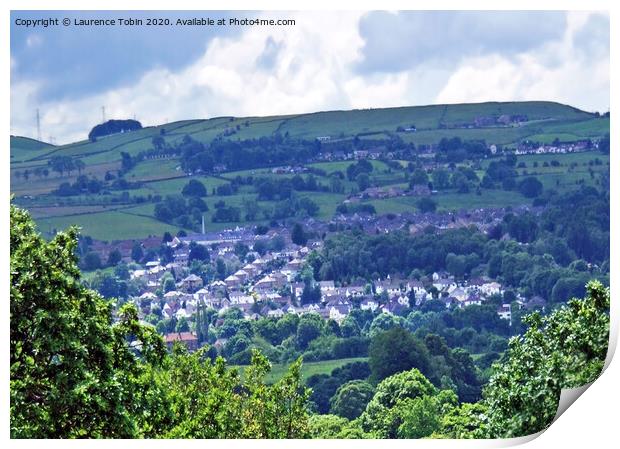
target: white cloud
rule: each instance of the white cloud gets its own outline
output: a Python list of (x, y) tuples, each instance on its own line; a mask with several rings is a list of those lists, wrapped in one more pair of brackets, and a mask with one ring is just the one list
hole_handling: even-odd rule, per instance
[[(145, 124), (157, 124), (169, 120), (211, 117), (221, 115), (256, 115), (293, 113), (352, 106), (343, 86), (350, 77), (348, 67), (356, 60), (362, 42), (356, 31), (360, 13), (348, 12), (337, 15), (330, 13), (300, 13), (293, 15), (297, 23), (294, 27), (251, 27), (234, 38), (218, 38), (213, 40), (202, 57), (184, 70), (177, 72), (161, 69), (148, 72), (134, 85), (77, 100), (36, 105), (36, 93), (43, 85), (17, 82), (13, 84), (11, 100), (13, 109), (11, 128), (13, 133), (32, 135), (32, 111), (39, 106), (43, 112), (42, 123), (46, 136), (53, 133), (59, 141), (66, 142), (83, 139), (93, 125), (100, 121), (100, 107), (105, 104), (107, 117), (127, 118), (134, 115)], [(269, 71), (257, 69), (256, 63), (269, 37), (281, 46), (273, 68)]]
[(42, 44), (43, 40), (41, 36), (37, 34), (30, 34), (26, 39), (26, 44), (28, 48), (33, 48), (38, 46)]
[(452, 75), (436, 97), (437, 103), (454, 103), (472, 101), (542, 100), (563, 102), (586, 110), (603, 112), (609, 109), (610, 68), (608, 51), (594, 55), (582, 52), (573, 45), (574, 36), (588, 23), (589, 13), (573, 13), (569, 15), (568, 25), (563, 39), (546, 45), (535, 51), (521, 54), (516, 57), (508, 58), (496, 54), (471, 59), (462, 64)]
[[(584, 27), (588, 20), (578, 14), (569, 15), (567, 30), (562, 41), (545, 45), (534, 51), (506, 58), (496, 54), (466, 59), (455, 70), (428, 68), (422, 64), (412, 70), (395, 73), (360, 74), (356, 71), (364, 44), (358, 29), (361, 12), (301, 12), (292, 15), (298, 23), (292, 27), (247, 27), (234, 37), (212, 39), (202, 57), (184, 69), (176, 72), (161, 68), (147, 72), (133, 85), (78, 99), (38, 104), (37, 97), (44, 84), (28, 81), (14, 81), (11, 87), (11, 133), (31, 136), (35, 134), (34, 116), (36, 107), (41, 108), (43, 134), (56, 136), (58, 142), (69, 142), (84, 139), (91, 127), (101, 120), (101, 106), (105, 105), (107, 118), (132, 118), (135, 113), (145, 126), (167, 121), (228, 115), (236, 116), (286, 114), (336, 109), (397, 106), (401, 105), (496, 100), (544, 99), (564, 102), (583, 108), (600, 110), (609, 105), (609, 59), (589, 60), (572, 45), (572, 36)], [(261, 58), (267, 46), (271, 47), (268, 68)]]

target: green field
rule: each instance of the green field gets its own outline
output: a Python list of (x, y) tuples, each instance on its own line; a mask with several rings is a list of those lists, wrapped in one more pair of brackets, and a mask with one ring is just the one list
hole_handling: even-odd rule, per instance
[(82, 228), (82, 234), (98, 239), (107, 241), (137, 238), (143, 238), (150, 235), (162, 236), (165, 231), (176, 233), (178, 228), (158, 221), (152, 218), (130, 214), (115, 210), (104, 212), (48, 218), (39, 218), (37, 222), (40, 231), (47, 234), (52, 233), (56, 230), (62, 230), (72, 225), (77, 225)]
[[(510, 145), (527, 139), (541, 142), (566, 141), (600, 137), (609, 131), (609, 120), (561, 104), (544, 102), (443, 105), (345, 111), (330, 111), (296, 115), (265, 117), (218, 117), (205, 120), (186, 120), (108, 136), (93, 142), (85, 140), (62, 146), (54, 146), (28, 138), (11, 136), (11, 191), (17, 203), (32, 210), (43, 231), (48, 232), (75, 223), (82, 226), (84, 234), (103, 240), (141, 237), (176, 230), (174, 226), (153, 219), (154, 203), (138, 203), (153, 197), (179, 194), (189, 179), (180, 169), (180, 158), (148, 159), (140, 162), (125, 174), (125, 180), (144, 183), (139, 189), (62, 197), (51, 194), (61, 183), (77, 181), (78, 171), (63, 175), (50, 171), (48, 176), (34, 175), (35, 168), (49, 168), (50, 158), (61, 155), (81, 159), (85, 166), (81, 174), (102, 179), (107, 173), (116, 174), (121, 167), (121, 151), (134, 155), (152, 148), (152, 137), (162, 136), (167, 144), (176, 145), (187, 135), (207, 145), (216, 137), (234, 140), (272, 136), (277, 133), (295, 138), (313, 139), (318, 136), (330, 136), (331, 142), (359, 135), (363, 139), (386, 139), (395, 135), (415, 144), (435, 144), (444, 137), (459, 137), (465, 140), (484, 140), (488, 143)], [(598, 174), (608, 170), (609, 157), (596, 152), (560, 155), (530, 155), (517, 157), (526, 166), (516, 167), (520, 177), (536, 175), (545, 187), (562, 191), (575, 188), (580, 184), (596, 185)], [(256, 201), (257, 193), (251, 185), (242, 185), (235, 195), (218, 197), (213, 190), (238, 176), (268, 177), (275, 180), (294, 177), (290, 174), (274, 174), (270, 167), (222, 173), (216, 176), (193, 176), (205, 185), (209, 195), (204, 199), (210, 210), (204, 214), (207, 231), (266, 222), (261, 214), (255, 222), (213, 223), (214, 204), (221, 199), (228, 205), (242, 208), (244, 200)], [(518, 193), (499, 190), (483, 190), (482, 195), (441, 192), (435, 196), (440, 210), (525, 204), (532, 202)], [(351, 193), (357, 191), (357, 184), (345, 178), (341, 183), (345, 193), (298, 192), (299, 196), (309, 197), (321, 207), (316, 218), (329, 220), (338, 206)], [(401, 168), (393, 169), (384, 162), (375, 160), (369, 177), (371, 186), (406, 188), (406, 161), (399, 161)], [(518, 126), (470, 128), (476, 117), (523, 113), (530, 120)], [(379, 214), (416, 210), (416, 197), (397, 197), (370, 201)], [(310, 163), (310, 167), (323, 170), (327, 176), (337, 171), (344, 173), (354, 161)], [(330, 187), (331, 179), (316, 174), (317, 183)], [(417, 132), (395, 132), (398, 127), (417, 126)], [(257, 204), (264, 210), (273, 209), (274, 202), (261, 201)], [(544, 162), (561, 161), (560, 167), (543, 167)], [(489, 163), (489, 159), (481, 161), (480, 177)], [(30, 173), (27, 180), (23, 174), (26, 169)]]
[[(304, 379), (316, 374), (330, 374), (335, 369), (341, 367), (346, 364), (356, 362), (363, 362), (368, 360), (367, 357), (361, 357), (357, 358), (349, 358), (303, 363), (301, 372)], [(273, 364), (271, 372), (266, 377), (266, 383), (273, 383), (282, 378), (286, 372), (290, 364)], [(239, 369), (242, 376), (246, 366), (233, 366)]]
[(10, 139), (10, 149), (11, 163), (20, 161), (27, 159), (47, 150), (54, 148), (53, 145), (33, 139), (25, 137), (11, 136)]
[[(43, 162), (56, 154), (82, 158), (86, 165), (119, 161), (121, 151), (133, 155), (152, 147), (151, 138), (161, 135), (168, 144), (175, 144), (187, 134), (199, 142), (208, 143), (217, 136), (233, 140), (253, 138), (287, 133), (292, 137), (312, 139), (318, 136), (329, 136), (333, 139), (374, 132), (379, 136), (387, 132), (393, 134), (398, 126), (408, 127), (414, 125), (418, 128), (418, 133), (399, 133), (404, 140), (416, 143), (436, 143), (443, 137), (459, 136), (465, 139), (484, 139), (489, 143), (512, 143), (528, 137), (537, 135), (580, 138), (601, 136), (609, 131), (609, 118), (596, 118), (591, 114), (561, 104), (549, 102), (510, 102), (506, 103), (490, 103), (422, 106), (344, 111), (330, 111), (296, 115), (265, 117), (222, 117), (205, 120), (195, 120), (181, 121), (108, 136), (91, 143), (86, 140), (66, 145), (54, 147), (31, 139), (11, 136), (11, 164), (35, 160)], [(501, 114), (526, 114), (530, 121), (518, 127), (493, 127), (478, 129), (449, 129), (468, 123), (472, 123), (476, 117)], [(226, 130), (235, 132), (226, 136), (222, 135)], [(440, 125), (448, 128), (440, 130)]]
[[(518, 192), (512, 191), (495, 190), (481, 189), (481, 196), (471, 192), (467, 194), (458, 193), (448, 190), (439, 192), (431, 197), (437, 202), (438, 211), (450, 211), (462, 209), (469, 209), (485, 207), (494, 208), (523, 205), (531, 203), (531, 199), (526, 198)], [(416, 204), (420, 199), (419, 197), (407, 196), (382, 199), (378, 199), (363, 201), (374, 206), (378, 214), (409, 212), (416, 212), (417, 208)]]
[(176, 169), (179, 165), (179, 159), (165, 159), (163, 160), (147, 160), (142, 162), (128, 172), (126, 176), (127, 180), (141, 180), (143, 181), (154, 180), (178, 176), (182, 176), (183, 172)]

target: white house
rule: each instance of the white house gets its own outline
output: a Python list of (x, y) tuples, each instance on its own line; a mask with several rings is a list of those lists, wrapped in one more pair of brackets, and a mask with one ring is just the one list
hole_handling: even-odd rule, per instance
[(506, 320), (511, 321), (511, 304), (503, 304), (498, 308), (497, 312), (498, 316), (502, 319)]

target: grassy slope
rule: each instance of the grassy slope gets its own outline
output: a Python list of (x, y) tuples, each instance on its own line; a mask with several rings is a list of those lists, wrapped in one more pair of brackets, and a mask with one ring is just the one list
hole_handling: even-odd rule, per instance
[(101, 212), (45, 218), (38, 219), (37, 224), (42, 232), (47, 233), (54, 230), (61, 230), (75, 224), (82, 228), (82, 233), (98, 239), (109, 241), (120, 239), (142, 238), (152, 235), (162, 235), (167, 231), (176, 233), (177, 228), (158, 221), (153, 218), (130, 214), (123, 209)]
[[(122, 238), (136, 238), (154, 234), (160, 235), (165, 231), (175, 231), (174, 227), (152, 219), (155, 204), (129, 205), (88, 206), (89, 197), (85, 196), (80, 205), (69, 207), (54, 207), (54, 197), (49, 197), (50, 205), (32, 208), (44, 232), (54, 229), (61, 229), (73, 223), (81, 225), (84, 233), (98, 239), (107, 240)], [(589, 169), (596, 173), (608, 170), (609, 157), (596, 152), (564, 155), (534, 155), (520, 156), (518, 160), (525, 163), (527, 167), (518, 169), (519, 178), (534, 175), (538, 177), (546, 188), (562, 190), (575, 188), (578, 181), (582, 180), (588, 185), (594, 185), (595, 179), (590, 176)], [(514, 191), (488, 190), (483, 189), (480, 196), (473, 192), (464, 195), (451, 191), (443, 191), (434, 196), (440, 210), (452, 210), (464, 208), (513, 206), (531, 203), (529, 199)], [(244, 186), (238, 194), (224, 197), (212, 196), (212, 188), (227, 182), (223, 179), (207, 176), (198, 176), (210, 193), (205, 199), (210, 210), (205, 213), (206, 231), (220, 230), (240, 225), (246, 225), (264, 222), (263, 220), (235, 223), (215, 223), (211, 221), (216, 201), (223, 200), (229, 205), (242, 207), (244, 199), (255, 200), (257, 195)], [(143, 188), (129, 191), (132, 196), (154, 194), (165, 195), (179, 193), (186, 182), (187, 178), (146, 182)], [(321, 207), (317, 218), (329, 219), (347, 195), (321, 192), (299, 192), (300, 196), (310, 197)], [(370, 201), (380, 214), (392, 212), (415, 211), (418, 197), (397, 197)], [(391, 185), (400, 185), (402, 172), (388, 174), (384, 164), (376, 161), (372, 179), (388, 182), (391, 175)], [(352, 162), (312, 164), (328, 172), (345, 169)], [(543, 167), (543, 163), (556, 159), (562, 164), (558, 167)], [(273, 207), (273, 202), (259, 201), (261, 208)], [(261, 171), (260, 175), (276, 178), (283, 176)], [(593, 159), (600, 159), (601, 165), (588, 165)], [(345, 181), (347, 193), (353, 184)], [(317, 177), (318, 182), (326, 183), (325, 178)], [(533, 167), (535, 161), (539, 167)]]
[[(418, 133), (404, 134), (406, 139), (435, 142), (444, 136), (470, 133), (472, 138), (483, 138), (500, 143), (509, 143), (529, 135), (554, 132), (579, 136), (595, 136), (604, 134), (609, 127), (609, 119), (593, 119), (591, 114), (561, 104), (548, 102), (510, 102), (471, 104), (422, 106), (344, 111), (332, 111), (286, 116), (234, 118), (222, 117), (205, 120), (186, 120), (142, 129), (134, 132), (114, 135), (100, 139), (96, 142), (83, 141), (63, 146), (46, 148), (36, 154), (18, 153), (18, 140), (32, 140), (11, 137), (11, 152), (14, 157), (12, 168), (17, 168), (17, 163), (36, 160), (43, 162), (52, 156), (60, 154), (83, 158), (85, 163), (90, 164), (120, 160), (120, 151), (134, 154), (151, 147), (151, 139), (165, 130), (164, 139), (170, 143), (175, 143), (187, 134), (200, 141), (208, 142), (225, 130), (239, 126), (239, 130), (228, 138), (236, 140), (288, 132), (293, 137), (312, 138), (325, 135), (336, 137), (342, 134), (349, 137), (361, 133), (390, 131), (394, 132), (397, 127), (416, 125)], [(533, 124), (517, 128), (490, 128), (482, 130), (438, 130), (440, 122), (450, 127), (472, 122), (476, 117), (500, 114), (526, 114)], [(584, 131), (574, 131), (581, 126)], [(583, 123), (577, 127), (576, 122)]]
[(17, 162), (31, 157), (35, 155), (49, 150), (55, 148), (53, 145), (33, 139), (25, 137), (14, 136), (10, 136), (10, 151), (11, 163)]
[[(316, 374), (330, 374), (333, 370), (342, 366), (348, 363), (364, 361), (368, 361), (364, 356), (359, 358), (349, 358), (330, 360), (315, 362), (304, 362), (302, 366), (302, 375), (304, 379)], [(282, 378), (289, 366), (289, 364), (275, 364), (272, 366), (272, 370), (266, 377), (266, 383), (273, 383)], [(245, 368), (245, 366), (236, 366), (242, 375)]]
[[(464, 139), (483, 139), (488, 142), (507, 144), (527, 138), (546, 142), (554, 139), (569, 140), (599, 136), (609, 131), (609, 119), (595, 119), (592, 115), (564, 105), (545, 102), (525, 102), (521, 103), (492, 103), (411, 107), (346, 111), (335, 111), (285, 116), (236, 118), (222, 117), (205, 120), (186, 120), (107, 137), (94, 142), (84, 141), (57, 147), (30, 139), (11, 136), (11, 173), (47, 165), (49, 158), (61, 154), (81, 158), (86, 164), (85, 174), (102, 178), (107, 171), (117, 170), (120, 166), (121, 152), (136, 154), (151, 147), (151, 138), (161, 134), (168, 143), (175, 144), (187, 134), (198, 140), (208, 142), (226, 129), (238, 130), (229, 139), (243, 139), (288, 132), (293, 137), (312, 138), (323, 135), (350, 137), (359, 133), (378, 133), (361, 137), (382, 138), (394, 133), (397, 126), (417, 126), (417, 133), (398, 133), (404, 140), (416, 143), (435, 143), (443, 137), (459, 136)], [(153, 203), (135, 206), (117, 204), (101, 207), (102, 200), (87, 196), (75, 198), (80, 203), (67, 208), (55, 196), (45, 196), (63, 182), (73, 182), (78, 173), (61, 177), (52, 172), (47, 178), (11, 178), (11, 190), (16, 196), (35, 195), (37, 199), (29, 206), (39, 206), (35, 210), (43, 231), (77, 223), (83, 227), (84, 233), (100, 239), (131, 238), (162, 233), (172, 227), (152, 219)], [(528, 174), (535, 171), (545, 186), (558, 189), (571, 188), (582, 178), (586, 184), (592, 182), (587, 162), (597, 156), (607, 164), (608, 159), (598, 153), (556, 156), (525, 156), (518, 159), (526, 162)], [(145, 182), (144, 187), (128, 192), (132, 196), (164, 195), (178, 193), (187, 180), (178, 168), (179, 159), (142, 161), (125, 176), (128, 180)], [(516, 192), (483, 191), (481, 196), (443, 192), (436, 197), (441, 209), (523, 204), (529, 201)], [(225, 173), (220, 177), (199, 177), (210, 193), (206, 200), (211, 210), (205, 216), (208, 230), (214, 230), (251, 223), (212, 223), (213, 203), (221, 198), (211, 196), (212, 189), (239, 175), (250, 175), (280, 178), (287, 175), (274, 175), (268, 168)], [(472, 122), (476, 116), (525, 113), (531, 121), (520, 127), (472, 129), (438, 129), (440, 122), (450, 127)], [(383, 162), (373, 161), (372, 183), (381, 186), (402, 184), (403, 172), (390, 170)], [(337, 205), (346, 197), (342, 194), (303, 192), (321, 206), (319, 218), (326, 219), (332, 216)], [(416, 199), (409, 197), (370, 201), (380, 213), (415, 210)], [(244, 198), (254, 200), (256, 196), (249, 187), (243, 187), (237, 195), (222, 198), (228, 205), (241, 206)], [(329, 174), (339, 169), (344, 172), (351, 161), (311, 164)], [(542, 161), (562, 158), (562, 167), (542, 168)], [(355, 184), (345, 180), (342, 184), (349, 193)], [(607, 165), (591, 167), (595, 171), (607, 170)], [(317, 177), (318, 182), (329, 184), (328, 179)], [(575, 162), (579, 165), (569, 170), (570, 162)], [(270, 203), (260, 202), (261, 207), (271, 207)], [(534, 169), (531, 163), (540, 161), (539, 167)]]

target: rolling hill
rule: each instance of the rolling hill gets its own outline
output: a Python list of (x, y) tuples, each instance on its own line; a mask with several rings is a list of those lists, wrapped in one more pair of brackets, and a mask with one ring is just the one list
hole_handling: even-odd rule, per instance
[[(270, 117), (223, 117), (179, 121), (108, 136), (93, 142), (87, 140), (56, 146), (24, 137), (10, 136), (11, 169), (11, 190), (18, 202), (32, 211), (44, 231), (49, 231), (74, 223), (82, 225), (85, 233), (101, 239), (134, 238), (178, 229), (153, 218), (153, 202), (136, 203), (136, 199), (179, 193), (186, 180), (178, 158), (141, 161), (123, 176), (128, 182), (141, 182), (141, 188), (128, 191), (124, 197), (100, 194), (64, 198), (52, 193), (63, 183), (74, 183), (79, 173), (102, 180), (107, 173), (115, 173), (121, 168), (122, 152), (133, 156), (153, 148), (153, 137), (161, 137), (167, 146), (177, 146), (187, 136), (206, 145), (216, 139), (238, 141), (278, 135), (313, 141), (319, 136), (335, 142), (357, 138), (378, 141), (400, 138), (404, 142), (419, 145), (437, 144), (442, 138), (458, 137), (464, 140), (484, 140), (487, 145), (496, 144), (510, 147), (527, 140), (549, 143), (557, 139), (563, 142), (597, 139), (609, 132), (609, 118), (596, 116), (573, 107), (551, 102), (492, 102), (475, 104), (438, 105), (322, 112)], [(375, 161), (377, 166), (371, 180), (374, 185), (403, 186), (405, 171), (393, 170), (382, 162)], [(321, 205), (320, 218), (328, 218), (346, 196), (315, 191), (311, 196)], [(56, 156), (68, 156), (83, 163), (83, 169), (60, 175), (49, 170), (49, 161)], [(199, 177), (210, 192), (239, 175), (248, 175), (247, 171)], [(375, 207), (382, 213), (416, 207), (405, 199), (380, 201)], [(247, 200), (256, 200), (255, 191), (245, 188), (225, 199), (226, 203), (239, 208)], [(473, 197), (469, 203), (474, 205), (497, 204), (503, 201), (516, 202), (498, 192), (482, 199)], [(440, 207), (451, 208), (463, 201), (446, 196), (445, 201), (439, 198)], [(329, 171), (328, 164), (340, 164), (337, 169), (346, 169), (347, 162), (318, 164), (320, 169)], [(555, 179), (563, 173), (555, 173), (553, 180), (542, 179), (543, 184), (562, 185)], [(206, 199), (209, 207), (208, 220), (213, 210), (216, 196)], [(229, 227), (231, 223), (209, 223), (209, 229)], [(270, 176), (270, 170), (262, 169), (249, 172)], [(582, 177), (571, 173), (570, 183)], [(345, 190), (353, 187), (345, 182)]]

